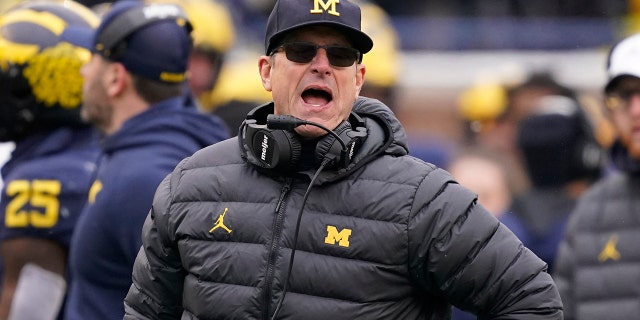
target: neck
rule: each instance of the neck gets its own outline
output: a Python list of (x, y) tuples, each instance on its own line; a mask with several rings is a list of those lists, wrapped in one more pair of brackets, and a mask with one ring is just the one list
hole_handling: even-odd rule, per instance
[(123, 124), (130, 119), (144, 112), (150, 108), (150, 105), (136, 94), (132, 94), (128, 95), (124, 95), (115, 99), (112, 105), (113, 112), (111, 118), (111, 122), (109, 126), (103, 130), (106, 134), (112, 134), (120, 130)]
[(317, 139), (302, 139), (301, 142), (301, 155), (299, 167), (299, 170), (305, 170), (310, 169), (316, 167), (315, 158)]

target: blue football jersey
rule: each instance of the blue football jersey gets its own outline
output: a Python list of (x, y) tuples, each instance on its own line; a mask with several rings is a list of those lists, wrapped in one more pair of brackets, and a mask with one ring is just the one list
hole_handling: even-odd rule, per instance
[(88, 191), (95, 173), (96, 164), (99, 154), (99, 147), (93, 130), (88, 128), (82, 129), (61, 128), (51, 132), (31, 136), (17, 143), (9, 160), (2, 168), (3, 187), (0, 199), (0, 210), (2, 218), (0, 225), (0, 240), (23, 237), (31, 237), (51, 239), (68, 249), (73, 229), (87, 198)]

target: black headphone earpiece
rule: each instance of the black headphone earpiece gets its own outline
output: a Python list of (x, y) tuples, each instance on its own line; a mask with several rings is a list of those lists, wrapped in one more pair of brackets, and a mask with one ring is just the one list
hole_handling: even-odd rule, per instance
[[(273, 103), (256, 107), (248, 113), (240, 128), (238, 138), (241, 149), (249, 161), (259, 167), (284, 171), (295, 170), (300, 162), (302, 145), (300, 136), (292, 130), (278, 129), (270, 129), (267, 124), (267, 116), (273, 113)], [(366, 127), (363, 119), (352, 111), (348, 121), (342, 122), (333, 130), (333, 134), (328, 134), (322, 137), (316, 144), (314, 159), (317, 165), (327, 160), (327, 168), (345, 168), (351, 163), (354, 154), (364, 141), (367, 135)]]
[(263, 168), (283, 170), (289, 170), (293, 169), (300, 159), (301, 153), (301, 144), (295, 133), (285, 130), (273, 130), (268, 128), (264, 125), (259, 124), (253, 119), (248, 119), (243, 123), (244, 131), (242, 127), (239, 134), (242, 146), (252, 163), (256, 164)]
[(366, 135), (366, 129), (363, 124), (356, 127), (356, 130), (352, 130), (351, 123), (350, 121), (345, 121), (341, 123), (333, 130), (337, 135), (345, 144), (345, 149), (336, 136), (329, 134), (325, 136), (317, 143), (315, 151), (315, 161), (318, 166), (325, 160), (331, 161), (328, 167), (337, 167), (344, 168), (348, 166), (352, 159), (355, 151), (361, 145), (362, 141)]

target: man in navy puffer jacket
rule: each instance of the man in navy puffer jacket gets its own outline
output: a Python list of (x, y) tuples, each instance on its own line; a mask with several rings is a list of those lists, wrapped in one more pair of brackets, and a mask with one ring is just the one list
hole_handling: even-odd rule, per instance
[(327, 1), (279, 0), (268, 21), (265, 54), (258, 60), (263, 86), (273, 94), (274, 101), (250, 111), (237, 137), (205, 148), (184, 161), (159, 186), (143, 230), (143, 245), (134, 265), (132, 285), (125, 300), (126, 319), (450, 319), (452, 304), (477, 314), (484, 319), (562, 319), (562, 306), (556, 286), (546, 271), (547, 266), (477, 202), (477, 196), (455, 182), (447, 172), (408, 155), (406, 135), (391, 110), (375, 99), (358, 98), (366, 70), (361, 58), (373, 45), (369, 37), (360, 31), (360, 9), (348, 0)]

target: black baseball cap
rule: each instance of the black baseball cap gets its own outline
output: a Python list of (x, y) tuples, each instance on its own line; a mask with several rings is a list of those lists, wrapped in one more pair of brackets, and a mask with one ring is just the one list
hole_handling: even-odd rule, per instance
[(132, 73), (145, 78), (168, 83), (179, 83), (185, 81), (188, 60), (192, 47), (192, 40), (190, 34), (192, 27), (181, 7), (174, 4), (146, 4), (141, 1), (124, 0), (115, 2), (103, 16), (101, 23), (95, 31), (78, 30), (74, 32), (66, 32), (65, 40), (76, 45), (86, 48), (112, 61), (120, 62)]
[(360, 7), (348, 0), (278, 0), (270, 14), (267, 24), (265, 42), (265, 53), (269, 54), (279, 45), (285, 34), (295, 29), (306, 26), (321, 25), (336, 27), (343, 31), (351, 41), (355, 49), (359, 50), (361, 54), (369, 52), (373, 46), (373, 42), (371, 38), (361, 30), (361, 12)]

